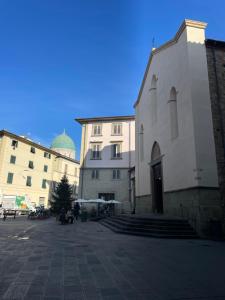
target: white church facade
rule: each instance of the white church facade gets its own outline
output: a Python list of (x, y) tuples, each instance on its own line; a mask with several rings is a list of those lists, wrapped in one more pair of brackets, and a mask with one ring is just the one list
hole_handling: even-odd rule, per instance
[(136, 116), (136, 148), (135, 174), (136, 180), (136, 213), (160, 213), (170, 216), (176, 216), (187, 218), (198, 232), (204, 232), (210, 219), (222, 219), (221, 198), (219, 189), (216, 150), (214, 136), (213, 120), (211, 108), (209, 81), (207, 62), (207, 50), (205, 44), (205, 33), (206, 23), (189, 20), (185, 20), (179, 29), (174, 38), (158, 48), (152, 49), (137, 100), (135, 104)]

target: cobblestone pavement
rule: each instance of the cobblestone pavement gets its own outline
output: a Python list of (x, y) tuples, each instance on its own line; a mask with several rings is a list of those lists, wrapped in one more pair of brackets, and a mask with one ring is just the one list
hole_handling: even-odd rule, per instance
[(6, 300), (21, 299), (48, 299), (86, 299), (90, 300), (99, 299), (118, 300), (122, 299), (137, 300), (141, 299), (166, 300), (182, 300), (186, 299), (199, 300), (225, 300), (225, 243), (201, 240), (177, 240), (159, 239), (120, 235), (112, 232), (98, 223), (90, 222), (62, 226), (56, 223), (54, 219), (42, 221), (29, 221), (24, 218), (10, 219), (5, 222), (0, 221), (0, 299)]

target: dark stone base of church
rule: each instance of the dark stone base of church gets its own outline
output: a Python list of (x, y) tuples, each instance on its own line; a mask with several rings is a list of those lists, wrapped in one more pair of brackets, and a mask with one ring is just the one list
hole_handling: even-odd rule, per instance
[[(171, 217), (179, 217), (188, 220), (192, 226), (201, 237), (209, 237), (218, 239), (223, 237), (223, 209), (220, 197), (219, 189), (215, 188), (197, 187), (199, 188), (192, 188), (181, 190), (166, 192), (164, 192), (163, 199), (163, 215)], [(141, 215), (141, 214), (152, 213), (152, 198), (150, 194), (145, 196), (136, 198), (136, 214)]]
[(156, 216), (151, 214), (143, 216), (133, 215), (122, 215), (110, 217), (101, 220), (100, 223), (105, 226), (117, 233), (133, 235), (152, 237), (163, 238), (188, 239), (193, 239), (198, 237), (195, 231), (191, 226), (188, 221), (181, 218), (175, 218), (177, 217), (170, 218), (160, 215)]

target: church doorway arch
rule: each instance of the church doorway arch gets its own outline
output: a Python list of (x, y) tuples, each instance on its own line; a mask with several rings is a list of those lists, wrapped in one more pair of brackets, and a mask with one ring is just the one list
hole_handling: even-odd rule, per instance
[(153, 145), (151, 155), (151, 164), (150, 162), (151, 168), (151, 180), (152, 200), (152, 208), (153, 212), (161, 214), (163, 213), (163, 186), (162, 165), (162, 157), (159, 145), (156, 141)]

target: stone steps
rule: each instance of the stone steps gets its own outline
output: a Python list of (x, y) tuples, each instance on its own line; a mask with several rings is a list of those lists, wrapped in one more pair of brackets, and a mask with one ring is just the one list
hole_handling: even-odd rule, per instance
[(115, 232), (120, 233), (134, 235), (154, 237), (169, 238), (183, 238), (190, 239), (198, 237), (193, 229), (186, 220), (177, 219), (155, 218), (143, 218), (139, 217), (119, 216), (109, 217), (101, 220), (100, 223), (105, 226), (109, 228)]
[(127, 225), (128, 223), (130, 227), (136, 227), (143, 226), (147, 228), (153, 228), (151, 229), (157, 228), (166, 229), (170, 228), (172, 229), (173, 228), (177, 230), (190, 229), (190, 225), (189, 225), (188, 221), (184, 220), (180, 221), (182, 220), (177, 221), (177, 220), (172, 221), (172, 220), (166, 221), (168, 220), (155, 220), (147, 219), (143, 220), (139, 218), (139, 219), (131, 217), (132, 218), (123, 217), (117, 216), (119, 217), (113, 217), (109, 218), (112, 220), (116, 220), (118, 224)]

